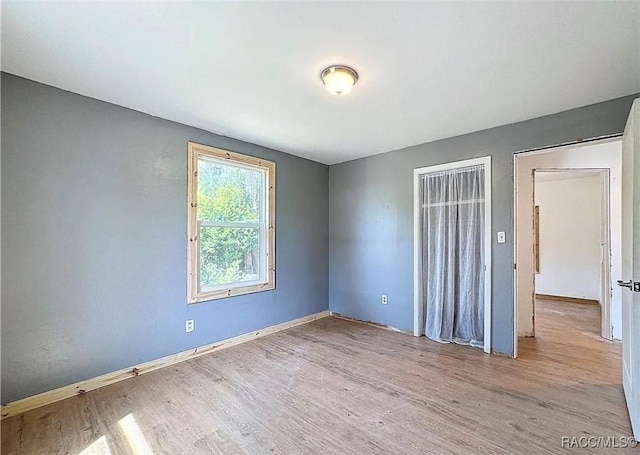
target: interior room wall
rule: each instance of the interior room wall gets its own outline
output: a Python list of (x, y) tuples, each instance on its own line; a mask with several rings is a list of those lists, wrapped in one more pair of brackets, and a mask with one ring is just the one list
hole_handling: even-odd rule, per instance
[[(506, 354), (513, 350), (513, 151), (621, 132), (634, 95), (549, 116), (425, 144), (329, 167), (270, 149), (221, 136), (2, 73), (1, 85), (2, 145), (1, 191), (2, 243), (2, 402), (7, 402), (87, 378), (310, 314), (330, 308), (343, 314), (412, 330), (412, 173), (414, 168), (488, 155), (493, 156), (493, 348)], [(277, 290), (192, 305), (186, 304), (186, 145), (189, 140), (270, 159), (277, 162)], [(188, 334), (183, 329), (185, 319), (196, 319), (196, 331)], [(507, 243), (495, 245), (495, 231), (507, 231)], [(389, 305), (380, 306), (381, 293), (389, 294)]]
[[(534, 273), (533, 252), (533, 211), (532, 207), (533, 181), (532, 173), (534, 169), (583, 168), (610, 169), (610, 182), (611, 258), (611, 278), (613, 282), (620, 278), (621, 271), (621, 140), (615, 140), (610, 142), (577, 146), (570, 146), (541, 153), (522, 155), (518, 157), (517, 185), (518, 237), (516, 259), (517, 264), (516, 275), (518, 294), (518, 336), (529, 336), (533, 330), (532, 314), (533, 310), (533, 279)], [(612, 336), (618, 340), (621, 336), (621, 295), (617, 285), (612, 287), (611, 314)], [(626, 119), (622, 123), (622, 133)]]
[(539, 208), (540, 258), (540, 268), (535, 277), (536, 293), (596, 300), (601, 301), (600, 273), (604, 250), (601, 245), (602, 211), (602, 177), (598, 174), (588, 174), (574, 171), (567, 173), (542, 173), (546, 178), (550, 177), (554, 180), (542, 180), (540, 174), (536, 172), (535, 193), (535, 203)]
[[(1, 220), (2, 216), (2, 168), (1, 164), (2, 160), (2, 146), (1, 148), (2, 140), (1, 132), (2, 128), (0, 124), (0, 291), (2, 288), (2, 232), (1, 228), (2, 224)], [(0, 376), (2, 369), (2, 338), (0, 334)], [(2, 81), (2, 77), (0, 77), (0, 119), (1, 117)], [(0, 322), (2, 319), (2, 307), (1, 290), (0, 293)], [(1, 377), (0, 379), (0, 397), (2, 396)], [(1, 49), (0, 51), (0, 62), (1, 60)], [(1, 10), (1, 4), (0, 6), (0, 12)]]
[[(2, 73), (2, 282), (2, 403), (7, 402), (171, 354), (328, 309), (328, 166), (158, 118)], [(191, 141), (274, 160), (277, 166), (276, 233), (276, 290), (189, 305), (186, 293), (187, 241), (187, 141)], [(185, 333), (186, 319), (195, 319), (195, 332)]]
[[(424, 144), (331, 166), (330, 175), (330, 309), (347, 316), (389, 325), (410, 332), (413, 326), (413, 200), (412, 175), (415, 168), (490, 155), (492, 159), (492, 183), (493, 269), (492, 292), (492, 347), (496, 352), (513, 354), (514, 313), (513, 308), (514, 268), (514, 218), (513, 161), (515, 152), (623, 132), (634, 95), (530, 120)], [(497, 231), (506, 231), (506, 243), (496, 243)], [(388, 305), (381, 305), (381, 294), (388, 294)]]

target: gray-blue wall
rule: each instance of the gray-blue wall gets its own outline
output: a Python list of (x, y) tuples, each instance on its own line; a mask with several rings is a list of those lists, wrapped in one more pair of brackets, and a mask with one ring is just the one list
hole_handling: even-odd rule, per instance
[[(7, 402), (166, 355), (328, 309), (328, 166), (265, 148), (223, 137), (2, 73), (1, 91), (2, 138), (2, 403)], [(186, 298), (187, 211), (186, 160), (188, 140), (274, 160), (277, 164), (276, 290), (188, 306)], [(185, 319), (196, 320), (196, 332), (185, 334)]]
[[(2, 121), (2, 293), (2, 398), (3, 403), (183, 350), (327, 309), (358, 318), (384, 323), (406, 330), (412, 330), (412, 172), (414, 168), (486, 155), (493, 156), (493, 231), (507, 231), (507, 244), (494, 244), (493, 303), (493, 345), (496, 351), (510, 353), (513, 347), (513, 151), (622, 132), (633, 97), (627, 97), (546, 117), (447, 139), (329, 167), (307, 160), (157, 118), (2, 73), (1, 93)], [(189, 140), (277, 161), (277, 290), (193, 305), (186, 304), (186, 153)], [(184, 333), (184, 320), (196, 319), (196, 332)], [(389, 305), (382, 306), (379, 295), (389, 294)]]
[[(493, 266), (492, 347), (499, 353), (513, 353), (513, 154), (518, 151), (622, 132), (635, 95), (523, 122), (429, 143), (336, 165), (330, 167), (330, 309), (348, 316), (390, 325), (405, 330), (413, 330), (413, 169), (448, 162), (491, 155), (493, 177), (492, 186)], [(506, 244), (496, 244), (495, 234), (504, 230), (508, 236)], [(381, 305), (381, 294), (388, 294), (389, 305)]]

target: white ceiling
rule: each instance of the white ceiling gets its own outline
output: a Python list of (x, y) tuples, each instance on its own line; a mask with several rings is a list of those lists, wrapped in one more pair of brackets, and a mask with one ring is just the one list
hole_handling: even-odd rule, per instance
[[(330, 164), (570, 109), (640, 91), (640, 2), (488, 3), (415, 3), (311, 2), (285, 3), (143, 2), (118, 3), (2, 2), (2, 70), (61, 88), (158, 116)], [(340, 98), (326, 93), (318, 76), (325, 66), (338, 63), (350, 65), (360, 73), (360, 80), (349, 95)]]

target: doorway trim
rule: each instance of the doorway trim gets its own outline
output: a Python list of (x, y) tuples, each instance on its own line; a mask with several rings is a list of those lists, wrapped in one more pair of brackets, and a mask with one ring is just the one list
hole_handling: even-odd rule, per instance
[(479, 165), (483, 165), (485, 174), (485, 200), (484, 241), (485, 253), (484, 276), (484, 344), (483, 349), (485, 353), (491, 353), (491, 325), (492, 319), (491, 315), (492, 275), (492, 237), (491, 222), (492, 218), (491, 203), (491, 175), (491, 155), (478, 158), (470, 159), (414, 169), (413, 191), (414, 195), (414, 305), (414, 336), (421, 336), (424, 330), (421, 323), (424, 319), (424, 311), (422, 304), (422, 295), (420, 283), (422, 275), (422, 240), (420, 219), (421, 217), (420, 178), (424, 174)]
[[(513, 276), (513, 358), (518, 358), (518, 281), (517, 277), (518, 247), (518, 192), (519, 188), (518, 175), (518, 158), (533, 155), (551, 153), (568, 149), (584, 147), (621, 141), (622, 134), (615, 134), (560, 144), (532, 149), (527, 149), (514, 152), (513, 167), (513, 231), (514, 235), (513, 250), (514, 265)], [(608, 219), (609, 223), (608, 229), (609, 235), (609, 250), (611, 254), (611, 231), (610, 227), (611, 219), (610, 210), (610, 181), (606, 188), (608, 195), (607, 205), (609, 209)], [(608, 332), (612, 340), (611, 328), (611, 295), (609, 295), (608, 328)], [(573, 170), (589, 170), (586, 168), (570, 168)], [(602, 170), (605, 168), (593, 168), (592, 170)], [(608, 273), (611, 282), (611, 268)], [(609, 257), (609, 263), (611, 266), (611, 257)]]
[[(535, 196), (536, 184), (537, 184), (536, 177), (540, 174), (560, 173), (585, 174), (597, 173), (600, 183), (601, 210), (599, 222), (600, 232), (600, 252), (601, 256), (599, 281), (600, 279), (600, 296), (599, 301), (600, 305), (601, 325), (600, 333), (601, 337), (608, 340), (612, 340), (611, 319), (612, 282), (611, 281), (611, 259), (612, 251), (611, 247), (610, 206), (610, 168), (537, 168), (533, 170), (533, 192)], [(534, 298), (533, 305), (533, 332), (535, 335), (535, 311), (536, 281), (534, 272), (533, 281)]]

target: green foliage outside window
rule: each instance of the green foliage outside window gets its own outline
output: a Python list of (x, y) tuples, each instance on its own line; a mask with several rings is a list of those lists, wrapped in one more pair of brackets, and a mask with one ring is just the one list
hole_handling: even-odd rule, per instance
[(200, 273), (200, 287), (205, 288), (222, 284), (257, 280), (260, 275), (260, 230), (255, 224), (260, 223), (260, 205), (262, 194), (262, 172), (224, 164), (210, 160), (201, 159), (198, 163), (198, 221), (218, 223), (253, 223), (254, 226), (211, 226), (201, 225), (199, 235)]

